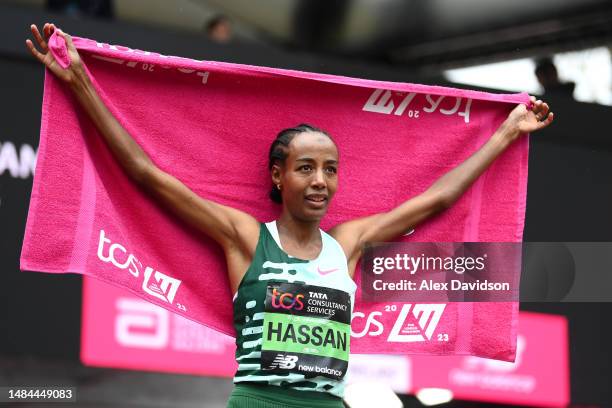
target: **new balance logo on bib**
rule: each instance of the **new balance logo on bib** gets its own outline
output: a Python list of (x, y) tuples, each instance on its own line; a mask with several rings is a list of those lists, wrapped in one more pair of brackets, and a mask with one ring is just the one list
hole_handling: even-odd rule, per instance
[(294, 355), (277, 354), (276, 358), (273, 361), (270, 366), (270, 368), (290, 369), (295, 368), (298, 357)]

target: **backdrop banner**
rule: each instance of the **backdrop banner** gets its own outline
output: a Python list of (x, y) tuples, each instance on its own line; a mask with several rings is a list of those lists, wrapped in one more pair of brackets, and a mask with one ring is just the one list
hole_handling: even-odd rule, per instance
[[(470, 356), (424, 356), (353, 354), (350, 359), (346, 382), (357, 384), (383, 383), (399, 393), (415, 393), (424, 388), (442, 388), (452, 390), (455, 399), (556, 407), (566, 407), (570, 400), (568, 321), (565, 317), (524, 311), (519, 313), (516, 362), (512, 363)], [(85, 276), (83, 290), (81, 360), (85, 365), (125, 369), (229, 377), (234, 376), (237, 366), (234, 356), (235, 346), (232, 338), (148, 302), (126, 290)]]

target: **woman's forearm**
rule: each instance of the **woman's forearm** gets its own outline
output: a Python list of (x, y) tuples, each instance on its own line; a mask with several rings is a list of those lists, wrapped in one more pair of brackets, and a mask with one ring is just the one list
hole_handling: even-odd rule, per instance
[(430, 192), (440, 197), (444, 207), (448, 208), (454, 204), (461, 196), (473, 183), (512, 142), (519, 134), (510, 133), (513, 131), (502, 126), (490, 138), (480, 149), (462, 163), (438, 179), (429, 189)]
[(142, 149), (117, 120), (108, 109), (103, 102), (94, 87), (87, 73), (83, 69), (70, 84), (71, 90), (102, 136), (116, 159), (127, 173), (129, 177), (138, 182), (142, 180), (145, 172), (149, 166), (154, 165), (150, 159)]
[(439, 197), (442, 206), (447, 208), (457, 201), (461, 196), (472, 184), (508, 146), (512, 144), (520, 135), (534, 132), (549, 126), (553, 121), (553, 113), (549, 111), (548, 104), (531, 96), (531, 105), (528, 109), (525, 103), (517, 105), (510, 113), (506, 119), (488, 141), (474, 154), (461, 164), (443, 176), (426, 191), (434, 197)]

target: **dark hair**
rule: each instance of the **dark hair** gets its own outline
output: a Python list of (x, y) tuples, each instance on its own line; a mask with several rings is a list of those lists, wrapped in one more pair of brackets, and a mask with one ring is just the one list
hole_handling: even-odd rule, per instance
[[(274, 164), (279, 163), (283, 164), (288, 155), (289, 144), (296, 135), (306, 132), (320, 133), (325, 135), (333, 141), (330, 135), (326, 132), (313, 126), (306, 124), (300, 124), (300, 125), (280, 131), (271, 145), (269, 152), (269, 164), (268, 169), (271, 170)], [(277, 203), (282, 203), (282, 197), (277, 187), (273, 185), (269, 195), (272, 200)]]

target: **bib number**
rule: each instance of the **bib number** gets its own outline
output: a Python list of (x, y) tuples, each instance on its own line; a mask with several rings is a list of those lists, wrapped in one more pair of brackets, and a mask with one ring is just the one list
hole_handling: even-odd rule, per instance
[(350, 332), (351, 299), (348, 293), (337, 289), (294, 283), (270, 283), (267, 288), (263, 326), (261, 369), (281, 373), (292, 372), (302, 374), (306, 377), (324, 376), (338, 380), (344, 376), (348, 367)]

